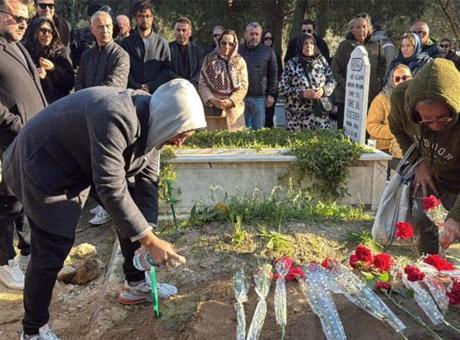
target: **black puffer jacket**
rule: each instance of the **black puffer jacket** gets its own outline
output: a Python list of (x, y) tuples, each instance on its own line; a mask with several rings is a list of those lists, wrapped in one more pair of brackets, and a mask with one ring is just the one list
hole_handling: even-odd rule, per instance
[(252, 97), (270, 95), (274, 97), (277, 93), (278, 75), (278, 67), (275, 52), (272, 48), (262, 44), (257, 45), (255, 48), (250, 48), (245, 45), (247, 44), (241, 44), (238, 51), (244, 59), (246, 63), (249, 77), (249, 87), (247, 95)]

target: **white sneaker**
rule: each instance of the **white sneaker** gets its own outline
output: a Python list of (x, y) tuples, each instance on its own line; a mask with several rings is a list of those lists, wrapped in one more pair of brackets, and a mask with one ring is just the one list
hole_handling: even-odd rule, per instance
[[(150, 287), (150, 283), (143, 281), (136, 286), (132, 286), (125, 280), (122, 291), (118, 297), (118, 301), (123, 304), (128, 305), (143, 303), (148, 302), (152, 302), (153, 300)], [(179, 289), (173, 285), (165, 283), (157, 283), (158, 298), (164, 299), (177, 294)]]
[(31, 257), (30, 253), (29, 255), (24, 255), (18, 254), (15, 258), (15, 259), (23, 273), (25, 273), (27, 269)]
[(94, 225), (101, 225), (111, 221), (111, 217), (101, 206), (101, 210), (90, 220), (89, 219), (89, 224)]
[(8, 261), (8, 265), (0, 266), (0, 281), (7, 287), (11, 289), (24, 290), (24, 280), (25, 278), (23, 273), (19, 267), (18, 263), (13, 259)]
[(22, 332), (20, 340), (60, 340), (60, 339), (51, 329), (48, 324), (46, 324), (39, 329), (39, 334), (31, 335), (27, 335)]
[(92, 210), (89, 210), (90, 213), (94, 215), (98, 214), (102, 209), (103, 211), (103, 207), (100, 205), (95, 206), (97, 207), (90, 209)]

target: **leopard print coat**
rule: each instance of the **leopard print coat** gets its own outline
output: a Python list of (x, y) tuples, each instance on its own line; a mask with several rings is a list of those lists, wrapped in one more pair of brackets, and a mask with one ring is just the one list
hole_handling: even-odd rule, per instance
[(284, 68), (278, 88), (279, 94), (285, 96), (286, 100), (285, 107), (288, 131), (306, 129), (312, 130), (329, 128), (329, 118), (326, 112), (320, 115), (315, 115), (314, 108), (314, 103), (312, 99), (306, 99), (302, 96), (304, 89), (316, 89), (323, 88), (325, 97), (330, 96), (335, 88), (336, 83), (331, 70), (326, 60), (323, 56), (319, 55), (311, 64), (311, 72), (307, 77), (304, 67), (297, 56), (288, 61)]

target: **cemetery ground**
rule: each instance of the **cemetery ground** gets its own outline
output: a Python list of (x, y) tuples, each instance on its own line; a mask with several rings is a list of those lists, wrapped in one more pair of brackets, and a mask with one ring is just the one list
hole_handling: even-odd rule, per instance
[[(343, 259), (351, 252), (359, 241), (366, 240), (366, 234), (371, 228), (371, 219), (360, 211), (342, 212), (325, 209), (322, 213), (306, 222), (287, 221), (281, 225), (250, 222), (241, 224), (239, 218), (229, 221), (216, 219), (215, 210), (204, 209), (187, 221), (182, 221), (178, 228), (168, 221), (160, 222), (161, 235), (175, 244), (180, 253), (187, 257), (187, 265), (176, 269), (160, 270), (159, 274), (160, 282), (169, 282), (178, 286), (179, 294), (160, 303), (161, 319), (155, 319), (151, 304), (123, 306), (115, 300), (122, 286), (122, 278), (119, 257), (111, 271), (110, 261), (115, 237), (111, 223), (97, 227), (91, 227), (86, 223), (91, 216), (86, 208), (77, 229), (75, 247), (88, 242), (98, 249), (95, 258), (105, 265), (100, 269), (98, 278), (85, 285), (65, 284), (57, 281), (51, 306), (51, 323), (56, 333), (64, 339), (229, 339), (235, 338), (236, 323), (232, 275), (243, 266), (252, 283), (248, 301), (245, 306), (248, 327), (257, 303), (252, 276), (253, 269), (259, 264), (269, 262), (280, 254), (288, 252), (299, 263), (321, 261), (327, 256)], [(287, 283), (288, 298), (287, 339), (324, 339), (319, 320), (308, 305), (296, 282)], [(335, 301), (349, 339), (396, 339), (400, 338), (389, 326), (373, 318), (347, 301), (343, 296), (335, 295)], [(0, 287), (0, 339), (18, 339), (23, 311), (21, 292)], [(275, 321), (273, 300), (274, 284), (268, 297), (268, 311), (261, 337), (263, 339), (280, 339), (280, 331)], [(384, 297), (384, 300), (409, 328), (404, 334), (410, 339), (429, 338), (428, 333)], [(393, 247), (390, 251), (396, 255), (414, 256), (411, 247)], [(429, 324), (422, 312), (412, 301), (403, 301), (406, 308), (420, 316)], [(460, 312), (451, 309), (447, 317), (448, 321), (455, 325), (460, 325)], [(445, 339), (455, 339), (455, 334), (445, 327), (433, 328)], [(449, 253), (451, 259), (458, 261), (460, 257), (460, 247), (458, 243)], [(79, 262), (74, 254), (70, 262)], [(229, 209), (224, 204), (216, 210)]]

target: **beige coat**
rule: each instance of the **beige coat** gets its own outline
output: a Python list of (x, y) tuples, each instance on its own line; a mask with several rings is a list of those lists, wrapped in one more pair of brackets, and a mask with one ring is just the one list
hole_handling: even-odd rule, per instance
[[(248, 88), (248, 76), (246, 63), (243, 58), (240, 58), (240, 65), (238, 65), (238, 70), (240, 74), (241, 87), (234, 91), (228, 99), (232, 101), (234, 106), (231, 109), (225, 110), (225, 117), (222, 118), (206, 117), (207, 125), (207, 130), (211, 131), (216, 130), (223, 130), (235, 131), (240, 130), (245, 127), (244, 110), (244, 101)], [(200, 76), (199, 83), (199, 93), (205, 105), (214, 96), (210, 88), (202, 76)], [(208, 59), (207, 55), (203, 63), (203, 68), (207, 65)]]

